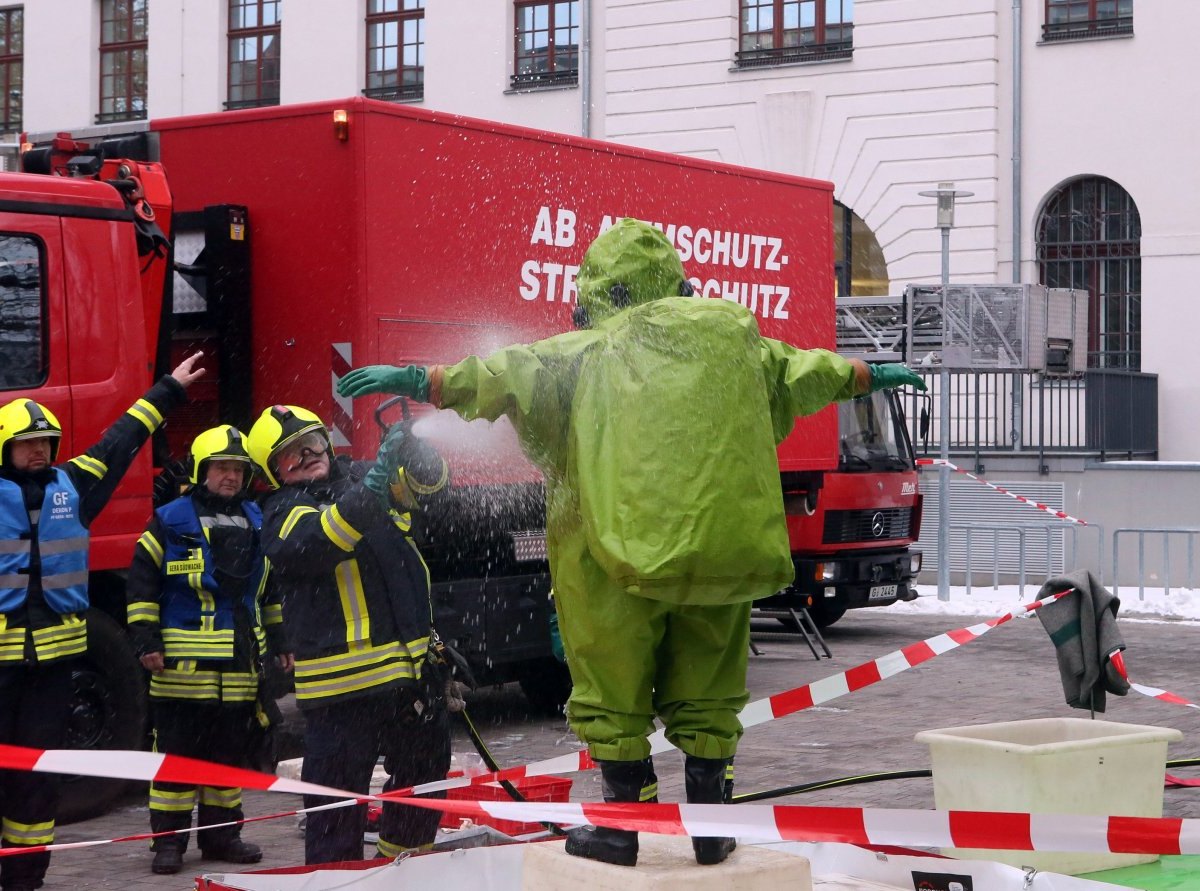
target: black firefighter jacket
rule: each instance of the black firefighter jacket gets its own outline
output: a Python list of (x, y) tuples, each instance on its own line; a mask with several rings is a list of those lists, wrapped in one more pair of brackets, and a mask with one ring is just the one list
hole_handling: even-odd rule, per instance
[(272, 594), (282, 598), (285, 634), (295, 655), (295, 683), (299, 707), (313, 708), (416, 682), (430, 642), (432, 612), (428, 569), (411, 537), (411, 516), (384, 507), (377, 495), (360, 483), (370, 464), (353, 464), (344, 455), (333, 459), (327, 480), (283, 486), (264, 500), (263, 542), (270, 565), (270, 586), (280, 588)]

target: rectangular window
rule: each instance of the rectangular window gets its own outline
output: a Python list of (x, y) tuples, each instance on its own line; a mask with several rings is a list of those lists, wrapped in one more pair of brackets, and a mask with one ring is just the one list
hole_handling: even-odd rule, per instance
[(375, 98), (400, 101), (417, 101), (423, 99), (424, 73), (424, 12), (425, 0), (369, 0), (366, 21), (367, 32), (366, 81), (365, 95)]
[(573, 85), (578, 84), (580, 24), (580, 3), (576, 0), (536, 0), (532, 2), (518, 0), (515, 4), (515, 33), (514, 72), (510, 82), (514, 88)]
[(0, 8), (0, 89), (2, 93), (2, 117), (0, 121), (0, 132), (19, 132), (22, 128), (23, 30), (23, 7)]
[(850, 58), (853, 48), (853, 0), (740, 0), (740, 36), (736, 64), (741, 68), (758, 67), (817, 60)]
[(45, 382), (47, 375), (47, 334), (44, 316), (44, 304), (39, 243), (34, 237), (0, 234), (0, 390), (35, 388)]
[(1043, 40), (1047, 42), (1065, 41), (1115, 35), (1133, 34), (1133, 0), (1046, 0), (1046, 15), (1043, 30)]
[(100, 74), (100, 103), (96, 123), (144, 119), (147, 115), (147, 12), (148, 0), (101, 0)]
[(227, 109), (278, 105), (280, 100), (280, 62), (281, 0), (229, 0), (229, 18), (228, 35), (229, 45)]

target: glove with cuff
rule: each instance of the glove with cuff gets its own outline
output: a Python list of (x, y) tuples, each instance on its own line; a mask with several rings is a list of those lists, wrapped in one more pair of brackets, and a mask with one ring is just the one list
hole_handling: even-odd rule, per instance
[(408, 510), (416, 507), (419, 499), (442, 489), (448, 480), (447, 464), (434, 449), (412, 433), (414, 421), (410, 419), (397, 423), (391, 427), (380, 446), (375, 463), (368, 471), (363, 484), (379, 496), (385, 505)]
[(397, 366), (385, 365), (372, 365), (353, 369), (338, 381), (338, 395), (356, 397), (376, 393), (386, 393), (408, 397), (420, 402), (428, 402), (430, 386), (429, 367), (416, 365)]
[(921, 391), (927, 391), (927, 386), (922, 377), (901, 363), (866, 363), (871, 373), (870, 392), (907, 386), (912, 386)]

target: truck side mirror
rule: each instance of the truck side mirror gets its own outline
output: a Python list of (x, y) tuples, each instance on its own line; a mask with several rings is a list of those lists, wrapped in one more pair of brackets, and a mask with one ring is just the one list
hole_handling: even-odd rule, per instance
[(923, 441), (927, 441), (931, 422), (931, 418), (928, 400), (926, 399), (920, 411), (919, 418), (919, 439)]

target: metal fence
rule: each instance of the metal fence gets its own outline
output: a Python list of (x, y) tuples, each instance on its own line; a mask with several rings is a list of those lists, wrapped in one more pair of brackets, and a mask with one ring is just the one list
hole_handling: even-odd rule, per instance
[[(1002, 539), (1015, 537), (1017, 541), (1018, 583), (1021, 590), (1025, 589), (1029, 572), (1036, 571), (1042, 580), (1062, 574), (1065, 568), (1084, 565), (1080, 558), (1080, 536), (1095, 537), (1095, 547), (1098, 555), (1096, 576), (1104, 583), (1104, 529), (1099, 525), (1080, 526), (1068, 523), (1006, 523), (1000, 524), (980, 523), (950, 524), (951, 533), (961, 535), (965, 538), (966, 561), (965, 582), (966, 594), (970, 596), (975, 575), (987, 572), (986, 560), (990, 557), (992, 587), (1000, 587), (1002, 553), (1006, 552), (1001, 546)], [(1040, 539), (1044, 537), (1044, 565), (1027, 566), (1027, 557), (1032, 549), (1025, 547), (1029, 537)], [(975, 539), (982, 536), (984, 542), (979, 554), (973, 546)]]
[[(1116, 369), (1090, 369), (1079, 376), (1051, 376), (1036, 372), (998, 372), (964, 371), (949, 373), (950, 451), (974, 455), (977, 468), (986, 454), (1021, 453), (1037, 455), (1041, 467), (1047, 455), (1076, 454), (1100, 457), (1156, 460), (1158, 451), (1157, 375)], [(938, 371), (919, 368), (930, 390), (925, 395), (908, 389), (901, 394), (916, 452), (923, 456), (937, 455), (940, 399)]]
[(1156, 571), (1150, 580), (1157, 583), (1153, 587), (1161, 587), (1169, 596), (1173, 580), (1172, 543), (1174, 537), (1183, 536), (1186, 544), (1186, 588), (1195, 588), (1195, 547), (1200, 528), (1189, 528), (1144, 527), (1140, 528), (1121, 528), (1114, 531), (1112, 548), (1113, 560), (1113, 592), (1119, 595), (1121, 553), (1120, 542), (1122, 536), (1137, 538), (1137, 584), (1140, 600), (1144, 599), (1147, 579), (1147, 536), (1151, 537), (1153, 565), (1162, 572), (1160, 576)]

